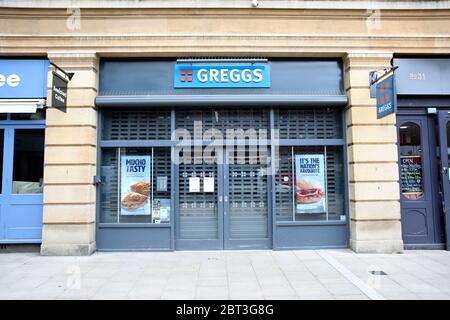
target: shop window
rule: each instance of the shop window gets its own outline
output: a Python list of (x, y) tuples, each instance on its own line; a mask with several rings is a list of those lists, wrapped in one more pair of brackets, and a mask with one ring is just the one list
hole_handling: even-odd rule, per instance
[(13, 120), (45, 120), (46, 118), (46, 113), (45, 109), (41, 108), (43, 109), (37, 109), (36, 113), (11, 113), (10, 115), (10, 119)]
[(280, 108), (275, 111), (275, 128), (279, 130), (279, 139), (342, 139), (342, 123), (341, 119), (342, 113), (340, 109), (326, 108), (303, 108), (289, 109)]
[(117, 110), (110, 110), (103, 113), (104, 120), (103, 123), (103, 140), (171, 140), (171, 117), (170, 110), (146, 111), (137, 111), (129, 110), (125, 111)]
[(171, 211), (171, 173), (170, 148), (105, 148), (103, 151), (101, 171), (101, 213), (100, 222), (105, 223), (169, 223)]
[(419, 125), (411, 122), (405, 122), (400, 127), (400, 164), (401, 192), (404, 197), (409, 200), (416, 200), (422, 197), (424, 192), (423, 187), (422, 160), (421, 131)]
[(14, 137), (14, 155), (12, 192), (15, 194), (34, 194), (43, 192), (43, 179), (44, 157), (44, 129), (16, 129)]
[(276, 217), (278, 222), (301, 221), (314, 221), (345, 220), (344, 203), (344, 179), (342, 147), (334, 146), (316, 146), (312, 147), (280, 147), (279, 169), (275, 177), (276, 195)]

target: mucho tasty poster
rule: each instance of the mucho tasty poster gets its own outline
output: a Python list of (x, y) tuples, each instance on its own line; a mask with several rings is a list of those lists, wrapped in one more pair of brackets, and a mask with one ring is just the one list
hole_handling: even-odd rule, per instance
[(151, 215), (150, 205), (151, 183), (151, 156), (127, 156), (121, 156), (121, 172), (120, 177), (121, 189), (121, 215)]

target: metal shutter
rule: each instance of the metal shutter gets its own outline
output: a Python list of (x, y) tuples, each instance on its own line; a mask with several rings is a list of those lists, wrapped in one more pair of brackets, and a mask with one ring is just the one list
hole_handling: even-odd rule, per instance
[(258, 160), (258, 164), (249, 164), (249, 158), (247, 153), (245, 159), (245, 164), (238, 164), (235, 154), (234, 164), (229, 164), (229, 193), (230, 215), (230, 239), (260, 239), (268, 237), (268, 203), (267, 176), (264, 172), (260, 170), (265, 164), (267, 159), (263, 159), (262, 163)]
[(342, 125), (341, 116), (342, 112), (340, 109), (324, 108), (308, 108), (286, 109), (280, 108), (275, 113), (275, 128), (279, 129), (280, 139), (338, 139), (342, 138)]
[(171, 131), (170, 110), (147, 111), (123, 110), (108, 110), (103, 113), (104, 117), (103, 125), (104, 125), (102, 136), (103, 140), (155, 140), (160, 139), (171, 140)]
[[(179, 235), (180, 239), (218, 239), (217, 182), (217, 164), (206, 164), (201, 157), (196, 159), (193, 155), (192, 163), (180, 163), (179, 170)], [(209, 177), (214, 177), (215, 188), (216, 192), (207, 193), (203, 192), (203, 178), (205, 175)], [(200, 177), (200, 192), (189, 192), (189, 177)], [(198, 161), (201, 163), (196, 163)]]

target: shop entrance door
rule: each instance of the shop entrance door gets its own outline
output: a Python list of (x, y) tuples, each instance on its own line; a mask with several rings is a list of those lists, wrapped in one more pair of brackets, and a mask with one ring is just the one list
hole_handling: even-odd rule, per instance
[(178, 194), (176, 213), (176, 249), (230, 249), (271, 248), (271, 239), (269, 209), (268, 175), (266, 173), (266, 156), (261, 162), (260, 157), (252, 158), (251, 147), (246, 146), (241, 154), (235, 151), (228, 152), (225, 147), (215, 148), (216, 152), (211, 154), (207, 147), (201, 147), (202, 152), (195, 151), (193, 147), (191, 154), (192, 159), (191, 163), (181, 161), (177, 166)]
[(446, 110), (438, 113), (440, 150), (441, 169), (442, 199), (444, 227), (445, 231), (446, 239), (446, 249), (450, 251), (450, 171), (449, 167), (450, 163), (450, 111)]
[(40, 243), (42, 238), (43, 180), (44, 154), (44, 127), (37, 125), (1, 125), (0, 130), (0, 182), (1, 186), (0, 203), (0, 243)]
[(239, 151), (225, 152), (224, 185), (224, 245), (225, 249), (265, 248), (271, 248), (271, 225), (268, 213), (269, 203), (268, 181), (269, 175), (267, 174), (269, 169), (268, 156), (263, 152), (256, 152), (257, 148), (253, 146), (246, 146), (241, 148), (241, 154)]
[(420, 246), (432, 245), (439, 242), (436, 236), (437, 223), (436, 212), (439, 211), (438, 205), (438, 201), (436, 197), (438, 192), (437, 188), (439, 183), (435, 174), (432, 172), (436, 170), (437, 163), (431, 162), (436, 160), (435, 148), (434, 125), (432, 119), (424, 115), (406, 115), (397, 117), (398, 128), (399, 156), (400, 192), (402, 232), (404, 242), (406, 246), (411, 246), (422, 245)]

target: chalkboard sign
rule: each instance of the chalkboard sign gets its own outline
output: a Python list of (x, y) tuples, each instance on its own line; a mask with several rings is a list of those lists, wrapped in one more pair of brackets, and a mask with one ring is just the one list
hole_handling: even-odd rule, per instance
[(422, 173), (421, 156), (403, 156), (400, 158), (401, 162), (401, 190), (403, 195), (407, 198), (411, 200), (415, 200), (423, 195), (422, 178)]

